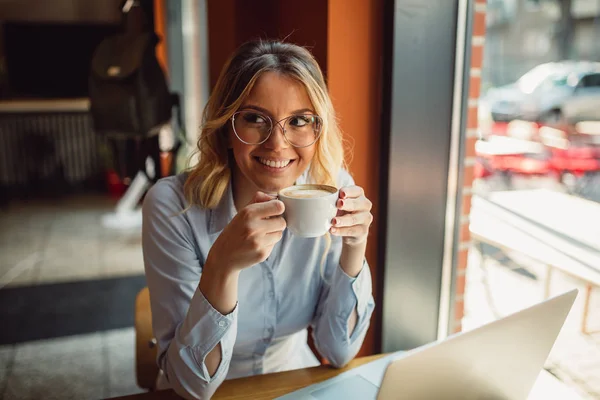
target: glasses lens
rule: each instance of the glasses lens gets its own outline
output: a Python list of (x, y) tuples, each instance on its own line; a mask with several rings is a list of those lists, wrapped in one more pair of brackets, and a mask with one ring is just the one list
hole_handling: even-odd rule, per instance
[(272, 127), (271, 120), (267, 117), (255, 111), (242, 111), (235, 114), (233, 121), (234, 121), (233, 126), (235, 133), (240, 140), (248, 144), (258, 144), (263, 142), (267, 138)]
[(306, 147), (316, 142), (320, 135), (322, 128), (322, 119), (316, 115), (305, 114), (303, 115), (297, 115), (289, 117), (286, 122), (286, 138), (291, 144), (297, 147)]

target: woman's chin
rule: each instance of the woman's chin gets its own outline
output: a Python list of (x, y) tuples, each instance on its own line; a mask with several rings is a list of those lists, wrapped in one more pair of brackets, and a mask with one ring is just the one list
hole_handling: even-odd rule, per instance
[(286, 171), (287, 173), (278, 175), (268, 174), (255, 174), (253, 181), (256, 187), (261, 191), (268, 193), (277, 193), (283, 189), (288, 187), (293, 186), (296, 181), (301, 174), (296, 171), (289, 170), (291, 171)]

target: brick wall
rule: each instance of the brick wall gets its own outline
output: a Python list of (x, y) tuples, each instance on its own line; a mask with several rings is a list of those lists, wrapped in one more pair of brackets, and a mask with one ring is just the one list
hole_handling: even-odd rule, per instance
[(470, 244), (469, 219), (472, 195), (472, 185), (474, 178), (475, 154), (475, 143), (477, 139), (477, 130), (478, 124), (477, 115), (480, 90), (481, 74), (485, 36), (486, 0), (476, 0), (475, 4), (471, 50), (471, 57), (467, 122), (464, 159), (463, 191), (460, 222), (460, 228), (459, 251), (457, 259), (457, 269), (455, 291), (455, 313), (454, 332), (462, 331), (462, 319), (464, 315), (464, 296), (466, 285), (466, 274), (469, 248)]

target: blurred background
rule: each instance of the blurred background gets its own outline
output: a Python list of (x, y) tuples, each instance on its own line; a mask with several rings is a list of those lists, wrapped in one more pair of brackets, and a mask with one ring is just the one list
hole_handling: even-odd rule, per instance
[(595, 0), (488, 0), (486, 10), (487, 18), (479, 104), (474, 183), (470, 223), (473, 246), (469, 253), (463, 327), (473, 327), (531, 304), (546, 296), (574, 287), (581, 289), (579, 299), (548, 362), (548, 369), (590, 398), (600, 398), (600, 330), (598, 293), (600, 256), (600, 93), (600, 2)]
[[(238, 45), (253, 38), (278, 38), (309, 47), (324, 71), (344, 131), (354, 149), (350, 170), (373, 202), (375, 218), (367, 251), (378, 309), (360, 355), (411, 348), (455, 332), (469, 330), (574, 287), (581, 289), (578, 299), (546, 366), (555, 381), (585, 399), (600, 399), (600, 77), (600, 0), (466, 0), (414, 3), (389, 0), (246, 1), (242, 0), (51, 0), (0, 0), (0, 399), (107, 398), (143, 392), (136, 364), (135, 301), (144, 286), (139, 205), (146, 190), (157, 179), (185, 169), (197, 139), (202, 109), (227, 57)], [(109, 37), (124, 33), (153, 32), (158, 40), (143, 48), (144, 62), (157, 63), (161, 70), (146, 86), (165, 80), (171, 97), (164, 101), (171, 117), (157, 122), (151, 132), (119, 132), (102, 124), (100, 102), (108, 97), (97, 90), (109, 81), (118, 86), (135, 80), (143, 61), (117, 64), (128, 73), (103, 68), (113, 66), (97, 49)], [(442, 279), (447, 258), (451, 263), (451, 280)], [(467, 25), (463, 38), (456, 31), (461, 21)], [(466, 22), (457, 18), (464, 6)], [(454, 84), (463, 71), (462, 85)]]

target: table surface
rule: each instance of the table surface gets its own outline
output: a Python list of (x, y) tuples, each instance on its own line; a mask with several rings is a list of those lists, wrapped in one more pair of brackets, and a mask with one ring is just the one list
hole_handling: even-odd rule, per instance
[[(321, 382), (364, 364), (378, 359), (386, 355), (376, 355), (354, 359), (345, 368), (337, 369), (325, 365), (309, 368), (263, 375), (259, 375), (224, 381), (211, 399), (216, 400), (253, 400), (273, 399), (310, 385)], [(117, 398), (121, 400), (170, 400), (181, 399), (171, 389), (121, 397)]]
[[(337, 369), (324, 365), (316, 367), (263, 375), (259, 375), (224, 381), (215, 394), (212, 399), (217, 400), (258, 400), (273, 399), (311, 385), (329, 379), (349, 370), (378, 359), (389, 354), (371, 356), (358, 358), (352, 361), (344, 369)], [(563, 383), (546, 371), (542, 370), (527, 400), (546, 400), (550, 398), (555, 398), (575, 400), (584, 400)], [(119, 397), (112, 400), (177, 400), (181, 399), (173, 390), (163, 390), (159, 391)]]

